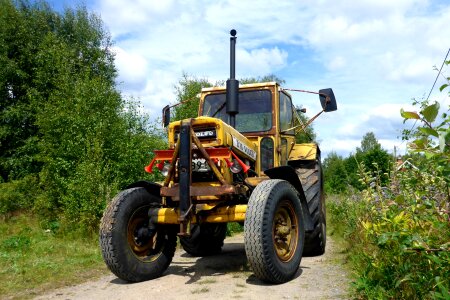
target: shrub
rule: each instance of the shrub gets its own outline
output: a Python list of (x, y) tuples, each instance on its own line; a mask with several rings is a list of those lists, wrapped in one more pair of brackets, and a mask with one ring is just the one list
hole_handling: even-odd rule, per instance
[(411, 147), (414, 156), (413, 167), (400, 170), (393, 169), (390, 174), (390, 183), (386, 186), (382, 178), (383, 173), (367, 169), (363, 163), (359, 167), (359, 176), (364, 189), (356, 195), (356, 199), (347, 199), (329, 204), (332, 221), (337, 222), (343, 227), (342, 234), (351, 241), (350, 255), (355, 271), (354, 291), (357, 298), (368, 299), (450, 299), (450, 222), (449, 157), (450, 151), (449, 142), (450, 136), (448, 111), (443, 114), (437, 125), (432, 124), (438, 117), (439, 103), (430, 104), (426, 101), (420, 104), (421, 112), (401, 112), (404, 119), (413, 119), (421, 122), (415, 131), (407, 131), (406, 139), (412, 138)]
[(29, 209), (33, 207), (36, 195), (39, 191), (38, 182), (37, 176), (29, 175), (19, 180), (15, 180), (8, 182), (4, 183), (0, 183), (0, 215), (6, 216), (15, 211)]

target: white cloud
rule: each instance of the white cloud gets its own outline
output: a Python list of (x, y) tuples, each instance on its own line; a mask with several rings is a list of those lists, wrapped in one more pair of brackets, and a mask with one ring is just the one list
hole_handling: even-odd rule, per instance
[(267, 74), (274, 71), (280, 69), (286, 65), (288, 54), (286, 51), (281, 50), (277, 47), (269, 49), (266, 48), (254, 49), (247, 51), (244, 49), (238, 49), (236, 54), (237, 58), (237, 66), (242, 69), (246, 70), (244, 76), (244, 77), (249, 76), (249, 77), (255, 74)]
[(114, 47), (113, 51), (115, 54), (115, 63), (119, 73), (119, 80), (127, 83), (127, 89), (131, 89), (138, 90), (142, 88), (143, 84), (145, 84), (147, 73), (148, 75), (147, 61), (144, 57), (136, 53), (130, 53), (119, 47)]
[[(412, 98), (427, 95), (436, 75), (433, 65), (440, 66), (450, 43), (450, 36), (445, 31), (450, 25), (450, 5), (428, 0), (401, 0), (285, 1), (258, 1), (256, 6), (254, 2), (237, 0), (199, 1), (155, 1), (93, 0), (94, 8), (101, 16), (116, 42), (116, 60), (123, 89), (126, 93), (140, 98), (148, 111), (159, 117), (160, 109), (166, 104), (174, 101), (174, 87), (183, 72), (197, 76), (218, 80), (228, 79), (229, 63), (228, 31), (233, 27), (238, 30), (237, 49), (237, 77), (260, 76), (273, 73), (300, 88), (314, 90), (326, 87), (333, 87), (338, 101), (338, 111), (323, 116), (314, 124), (323, 149), (342, 149), (353, 150), (367, 130), (374, 130), (381, 134), (384, 146), (396, 140), (396, 131), (402, 121), (399, 115), (399, 108), (407, 106)], [(316, 98), (295, 95), (297, 104), (302, 104), (308, 108), (309, 117), (320, 109)], [(434, 92), (432, 96), (449, 101), (439, 93)], [(392, 138), (386, 138), (383, 133), (390, 134)]]

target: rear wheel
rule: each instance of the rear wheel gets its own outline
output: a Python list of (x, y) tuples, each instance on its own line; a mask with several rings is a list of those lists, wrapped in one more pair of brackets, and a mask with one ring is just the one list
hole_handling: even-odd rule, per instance
[(274, 283), (283, 283), (292, 279), (295, 275), (299, 267), (302, 256), (305, 234), (300, 201), (296, 189), (285, 180), (267, 180), (259, 184), (252, 193), (249, 199), (244, 228), (244, 238), (245, 248), (248, 260), (256, 276), (262, 280)]
[(198, 225), (192, 225), (190, 237), (181, 237), (180, 242), (186, 252), (193, 256), (205, 256), (212, 255), (220, 253), (226, 236), (227, 224), (225, 223), (205, 223)]
[(115, 275), (124, 280), (132, 282), (137, 282), (152, 279), (161, 276), (163, 272), (167, 269), (173, 257), (176, 246), (176, 232), (174, 228), (161, 226), (156, 228), (149, 229), (149, 219), (148, 215), (149, 207), (160, 206), (160, 198), (149, 193), (143, 188), (132, 188), (121, 192), (110, 202), (101, 220), (99, 239), (103, 258), (108, 267)]
[(309, 211), (313, 220), (314, 228), (312, 232), (307, 232), (305, 240), (304, 255), (312, 256), (324, 254), (326, 245), (326, 215), (325, 200), (323, 190), (323, 185), (322, 170), (320, 161), (315, 161), (301, 165), (295, 169), (301, 181), (307, 202)]

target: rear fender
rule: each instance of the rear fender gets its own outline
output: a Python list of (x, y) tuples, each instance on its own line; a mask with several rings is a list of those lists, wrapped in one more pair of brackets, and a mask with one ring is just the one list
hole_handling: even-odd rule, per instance
[(302, 161), (315, 160), (320, 160), (320, 151), (319, 146), (315, 143), (305, 143), (301, 144), (295, 144), (292, 149), (289, 155), (289, 161), (304, 160)]
[(302, 206), (303, 215), (305, 222), (305, 231), (312, 231), (314, 228), (313, 221), (308, 208), (306, 197), (303, 190), (302, 185), (298, 176), (293, 167), (289, 166), (280, 166), (278, 167), (272, 168), (264, 171), (264, 173), (272, 179), (278, 179), (285, 180), (295, 187), (300, 197), (301, 202)]
[(139, 187), (145, 188), (149, 193), (158, 197), (161, 197), (160, 194), (161, 185), (148, 181), (138, 181), (127, 186), (126, 189), (129, 189)]

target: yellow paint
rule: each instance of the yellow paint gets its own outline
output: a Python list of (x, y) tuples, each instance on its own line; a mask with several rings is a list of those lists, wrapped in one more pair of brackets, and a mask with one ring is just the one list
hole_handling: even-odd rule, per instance
[[(221, 120), (216, 118), (202, 116), (192, 119), (191, 118), (193, 128), (215, 128), (216, 130), (216, 138), (213, 140), (205, 141), (201, 141), (204, 147), (231, 147), (235, 153), (252, 161), (255, 159), (251, 157), (237, 148), (233, 144), (233, 137), (237, 139), (241, 143), (253, 151), (257, 153), (258, 150), (255, 144), (251, 142), (235, 129)], [(181, 125), (181, 121), (178, 121), (170, 123), (168, 130), (169, 147), (174, 149), (175, 145), (175, 132), (178, 131)]]
[[(256, 177), (249, 177), (245, 179), (248, 185), (254, 186), (268, 178), (261, 169), (260, 143), (263, 138), (267, 137), (272, 139), (274, 144), (274, 160), (273, 167), (285, 165), (291, 160), (315, 160), (319, 158), (320, 151), (316, 143), (295, 144), (295, 135), (280, 132), (279, 98), (280, 88), (276, 82), (240, 85), (240, 90), (265, 89), (270, 90), (272, 94), (273, 127), (268, 131), (258, 135), (254, 133), (242, 134), (220, 119), (202, 116), (191, 119), (193, 128), (216, 128), (216, 138), (209, 140), (201, 140), (203, 147), (229, 147), (242, 158), (247, 159), (255, 164)], [(246, 204), (232, 206), (218, 207), (226, 197), (216, 196), (202, 196), (196, 198), (206, 203), (196, 203), (196, 212), (202, 212), (191, 217), (192, 223), (205, 222), (215, 223), (234, 222), (241, 222), (245, 221)], [(179, 211), (175, 208), (157, 208), (150, 210), (151, 221), (162, 224), (179, 224)], [(168, 129), (169, 147), (175, 150), (175, 131), (179, 130), (182, 121), (171, 122)], [(201, 114), (204, 100), (207, 95), (215, 93), (222, 93), (226, 91), (225, 87), (203, 88), (200, 98), (199, 114)], [(224, 159), (220, 159), (218, 169), (223, 175), (227, 183), (232, 184), (233, 177)], [(256, 152), (257, 156), (255, 160), (245, 153), (233, 146), (233, 137), (250, 149)], [(218, 182), (198, 182), (191, 185), (206, 186), (218, 186)], [(299, 120), (294, 120), (293, 126), (298, 124)], [(295, 133), (302, 129), (296, 128)]]
[[(275, 82), (269, 82), (267, 83), (257, 83), (240, 85), (240, 91), (246, 90), (263, 89), (267, 89), (271, 91), (272, 95), (272, 112), (274, 116), (273, 123), (273, 128), (263, 135), (255, 135), (251, 133), (243, 134), (247, 140), (253, 143), (255, 148), (258, 153), (258, 157), (255, 164), (255, 170), (258, 176), (264, 176), (263, 170), (261, 170), (261, 165), (259, 149), (260, 141), (265, 137), (271, 137), (274, 143), (274, 162), (273, 167), (287, 165), (289, 160), (314, 160), (318, 158), (318, 146), (312, 143), (300, 144), (295, 144), (295, 135), (282, 133), (279, 131), (280, 125), (280, 106), (279, 102), (280, 98), (279, 94), (281, 89), (279, 85)], [(201, 114), (204, 100), (207, 95), (218, 93), (222, 93), (226, 91), (226, 87), (213, 87), (202, 89), (199, 108), (199, 114)], [(225, 141), (220, 145), (228, 145), (232, 144), (231, 135), (225, 135), (225, 138), (217, 137)], [(227, 132), (235, 134), (236, 131), (227, 124), (222, 122)], [(294, 116), (294, 126), (299, 125), (298, 121)], [(301, 130), (299, 126), (295, 131), (296, 135)], [(291, 95), (285, 91), (282, 92), (287, 95), (292, 99)], [(194, 120), (202, 118), (207, 117), (200, 117)]]
[[(200, 222), (216, 223), (237, 222), (242, 222), (245, 220), (245, 216), (247, 205), (236, 205), (234, 206), (230, 206), (220, 207), (212, 211), (208, 211), (208, 214), (203, 214), (201, 218), (197, 215), (192, 218), (192, 223), (194, 224)], [(179, 214), (178, 209), (174, 208), (156, 208), (150, 210), (149, 213), (152, 222), (159, 224), (179, 224), (178, 218)]]
[(314, 160), (317, 158), (318, 150), (317, 144), (311, 143), (307, 143), (309, 144), (298, 144), (294, 145), (293, 149), (290, 154), (289, 157), (290, 160)]

